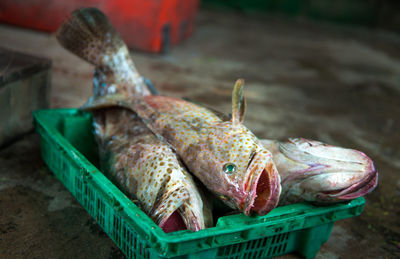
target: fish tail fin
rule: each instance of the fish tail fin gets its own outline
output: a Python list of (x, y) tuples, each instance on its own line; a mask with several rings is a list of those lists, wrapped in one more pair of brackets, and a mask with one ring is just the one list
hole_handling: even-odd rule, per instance
[[(109, 21), (105, 14), (96, 8), (81, 8), (71, 13), (71, 18), (67, 19), (59, 28), (56, 34), (56, 38), (63, 47), (90, 63), (96, 66), (96, 68), (114, 83), (121, 86), (121, 91), (129, 91), (136, 95), (140, 94), (143, 95), (148, 92), (147, 88), (142, 78), (136, 69), (130, 56), (129, 51), (122, 39), (118, 33)], [(127, 85), (134, 86), (133, 89), (126, 89)]]
[(107, 67), (111, 68), (115, 65), (111, 57), (113, 55), (117, 53), (122, 48), (127, 48), (119, 35), (107, 18), (101, 11), (95, 8), (83, 8), (74, 11), (71, 15), (71, 18), (67, 19), (59, 28), (56, 34), (56, 36), (61, 45), (83, 59), (98, 67)]

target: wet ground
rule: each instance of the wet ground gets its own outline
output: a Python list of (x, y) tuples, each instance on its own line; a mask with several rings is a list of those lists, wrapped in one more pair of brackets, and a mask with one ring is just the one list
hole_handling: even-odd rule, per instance
[[(190, 98), (225, 112), (230, 112), (230, 95), (235, 80), (241, 77), (246, 79), (246, 92), (248, 107), (245, 124), (261, 138), (281, 139), (299, 136), (318, 140), (332, 144), (361, 150), (371, 157), (380, 173), (378, 188), (366, 197), (366, 208), (361, 216), (336, 223), (329, 241), (322, 246), (317, 258), (400, 258), (400, 252), (400, 36), (375, 29), (355, 28), (316, 24), (304, 21), (283, 21), (279, 19), (203, 10), (198, 16), (195, 34), (188, 40), (164, 56), (133, 52), (137, 67), (142, 74), (151, 79), (161, 94)], [(49, 171), (41, 160), (38, 136), (29, 134), (20, 140), (0, 150), (0, 250), (4, 258), (118, 258), (123, 256), (119, 250)], [(51, 102), (52, 107), (76, 107), (82, 105), (91, 94), (92, 67), (62, 49), (51, 35), (0, 25), (1, 47), (49, 58), (53, 61), (52, 95)], [(295, 258), (295, 254), (284, 257)]]

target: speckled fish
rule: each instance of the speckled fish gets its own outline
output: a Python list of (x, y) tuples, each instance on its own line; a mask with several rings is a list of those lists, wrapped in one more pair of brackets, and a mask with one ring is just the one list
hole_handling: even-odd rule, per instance
[(321, 142), (299, 138), (294, 138), (284, 142), (269, 140), (262, 140), (262, 145), (272, 152), (275, 163), (281, 176), (282, 192), (280, 199), (280, 204), (296, 203), (302, 201), (314, 202), (319, 204), (340, 202), (353, 199), (365, 195), (374, 190), (378, 182), (378, 174), (372, 160), (362, 152), (355, 150), (328, 145)]
[[(253, 213), (264, 215), (274, 208), (278, 202), (280, 191), (280, 178), (273, 161), (271, 153), (263, 147), (258, 139), (242, 124), (245, 110), (245, 102), (243, 90), (243, 80), (238, 80), (234, 88), (232, 96), (232, 120), (224, 121), (208, 109), (186, 101), (165, 96), (151, 95), (145, 89), (142, 78), (135, 68), (125, 45), (113, 29), (105, 28), (96, 16), (88, 18), (94, 25), (87, 29), (87, 33), (81, 37), (87, 43), (84, 48), (75, 44), (72, 40), (67, 44), (67, 48), (96, 65), (103, 74), (110, 78), (114, 76), (110, 71), (123, 75), (117, 81), (118, 87), (129, 87), (130, 95), (122, 95), (115, 91), (115, 87), (106, 87), (104, 91), (109, 91), (101, 98), (92, 99), (88, 105), (92, 107), (102, 107), (113, 104), (128, 107), (137, 113), (151, 131), (171, 145), (187, 167), (205, 186), (232, 207), (241, 211), (248, 215)], [(79, 25), (87, 26), (87, 22)], [(103, 27), (100, 31), (96, 26)]]
[(238, 80), (235, 85), (232, 96), (232, 119), (228, 121), (221, 120), (219, 116), (206, 108), (183, 100), (162, 96), (147, 96), (135, 99), (131, 106), (144, 120), (150, 129), (171, 144), (192, 173), (228, 205), (243, 212), (247, 215), (252, 214), (265, 215), (278, 204), (280, 192), (280, 178), (269, 151), (263, 147), (257, 138), (242, 124), (245, 110), (245, 101), (243, 93), (243, 80)]
[(85, 108), (93, 112), (95, 133), (99, 146), (102, 168), (106, 175), (116, 183), (131, 198), (137, 200), (140, 206), (165, 232), (187, 229), (195, 231), (211, 226), (212, 222), (211, 211), (204, 202), (191, 176), (179, 161), (175, 153), (168, 144), (162, 141), (148, 129), (133, 111), (106, 102), (101, 105), (91, 106), (100, 96), (103, 100), (112, 99), (116, 95), (128, 97), (134, 95), (145, 95), (149, 94), (141, 77), (137, 77), (131, 72), (135, 70), (133, 63), (129, 63), (129, 54), (126, 48), (120, 48), (119, 44), (123, 44), (105, 16), (98, 9), (87, 8), (72, 12), (72, 19), (65, 22), (59, 29), (57, 33), (57, 38), (64, 47), (96, 66), (94, 81), (94, 94)]

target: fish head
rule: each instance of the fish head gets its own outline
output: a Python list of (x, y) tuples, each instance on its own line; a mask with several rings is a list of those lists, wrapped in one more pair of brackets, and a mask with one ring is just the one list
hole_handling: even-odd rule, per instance
[(329, 203), (350, 200), (365, 195), (373, 190), (377, 186), (378, 180), (378, 173), (371, 159), (362, 152), (356, 150), (329, 145), (318, 141), (308, 140), (300, 137), (296, 139), (289, 139), (289, 142), (279, 143), (279, 150), (290, 160), (303, 165), (303, 167), (297, 166), (297, 171), (290, 168), (285, 169), (284, 165), (278, 165), (279, 170), (293, 170), (282, 179), (283, 195), (288, 201), (296, 201), (304, 200), (319, 203)]
[[(208, 203), (202, 201), (204, 200), (192, 177), (182, 165), (170, 147), (147, 132), (135, 137), (137, 142), (129, 146), (128, 151), (120, 154), (117, 152), (121, 145), (116, 146), (114, 154), (119, 158), (111, 163), (117, 168), (115, 176), (119, 178), (118, 183), (125, 183), (125, 190), (138, 200), (141, 207), (153, 220), (157, 224), (166, 232), (171, 232), (186, 229), (196, 231), (212, 226), (212, 220), (209, 214), (210, 208)], [(116, 116), (115, 120), (120, 119), (122, 116)], [(127, 124), (120, 124), (122, 127)], [(120, 140), (114, 140), (115, 143)], [(127, 140), (121, 140), (122, 143)]]
[(200, 145), (196, 145), (201, 149), (196, 151), (196, 162), (204, 173), (203, 175), (208, 186), (212, 186), (213, 191), (227, 204), (232, 207), (243, 211), (246, 215), (253, 214), (265, 215), (277, 205), (279, 199), (280, 189), (280, 180), (278, 172), (274, 164), (271, 153), (263, 147), (255, 135), (248, 130), (242, 123), (245, 105), (243, 95), (243, 81), (238, 79), (233, 92), (233, 115), (231, 121), (226, 121), (211, 125), (207, 129), (207, 136), (201, 140)]

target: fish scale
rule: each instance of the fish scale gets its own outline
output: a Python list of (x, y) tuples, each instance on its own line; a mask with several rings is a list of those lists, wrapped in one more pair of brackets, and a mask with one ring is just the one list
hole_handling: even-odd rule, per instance
[[(201, 195), (194, 181), (168, 143), (163, 141), (149, 130), (135, 112), (111, 101), (117, 96), (127, 98), (138, 95), (143, 96), (150, 94), (144, 83), (143, 78), (136, 73), (131, 73), (137, 71), (129, 57), (129, 53), (126, 47), (106, 18), (99, 10), (92, 8), (83, 8), (72, 13), (72, 18), (64, 23), (57, 32), (57, 38), (64, 47), (96, 66), (93, 82), (94, 87), (93, 94), (85, 108), (91, 111), (94, 116), (95, 137), (99, 145), (100, 161), (102, 170), (115, 184), (141, 207), (157, 224), (167, 232), (185, 229), (196, 231), (212, 226), (212, 216), (208, 203), (204, 203)], [(98, 106), (92, 105), (101, 97), (103, 101)]]
[[(244, 80), (237, 80), (232, 95), (232, 119), (228, 121), (222, 121), (217, 114), (206, 108), (186, 101), (164, 96), (151, 95), (143, 83), (143, 79), (136, 69), (125, 45), (115, 30), (99, 10), (87, 8), (79, 10), (73, 14), (73, 18), (69, 24), (62, 26), (57, 36), (62, 45), (73, 52), (96, 66), (97, 75), (93, 98), (88, 101), (84, 108), (93, 110), (116, 106), (128, 108), (135, 112), (149, 129), (172, 148), (190, 171), (194, 175), (210, 190), (216, 194), (228, 205), (243, 212), (247, 215), (255, 213), (263, 216), (270, 211), (277, 205), (280, 192), (280, 178), (269, 151), (264, 148), (257, 139), (243, 124), (246, 103), (244, 96)], [(78, 44), (74, 41), (76, 33), (85, 35), (84, 46)]]
[[(161, 137), (174, 148), (191, 172), (227, 204), (233, 208), (241, 210), (248, 214), (252, 208), (252, 204), (257, 196), (256, 187), (259, 175), (254, 177), (254, 170), (259, 172), (266, 168), (266, 160), (272, 161), (272, 155), (260, 143), (256, 137), (243, 124), (230, 121), (223, 121), (219, 116), (208, 109), (190, 102), (170, 97), (149, 95), (128, 100), (126, 105), (134, 110), (143, 119), (145, 123), (153, 132)], [(231, 164), (235, 166), (236, 174), (227, 174), (222, 170), (225, 164)], [(279, 177), (273, 164), (267, 162), (272, 177), (279, 183)], [(276, 203), (280, 192), (280, 186), (273, 189)], [(257, 154), (264, 158), (251, 161), (253, 154)], [(250, 203), (250, 207), (244, 207)], [(273, 209), (274, 205), (267, 209)], [(268, 212), (264, 211), (259, 214)]]
[[(185, 217), (185, 210), (192, 210), (191, 215), (197, 218), (196, 225), (189, 225), (188, 229), (197, 230), (205, 227), (203, 216), (202, 199), (192, 178), (184, 169), (169, 146), (154, 135), (133, 112), (120, 108), (108, 108), (104, 110), (94, 111), (94, 119), (96, 127), (96, 137), (100, 147), (101, 160), (107, 176), (112, 179), (133, 199), (137, 200), (144, 211), (149, 214), (156, 223), (162, 225), (169, 216), (178, 209), (181, 208), (181, 212)], [(194, 220), (186, 220), (188, 224)]]

